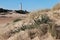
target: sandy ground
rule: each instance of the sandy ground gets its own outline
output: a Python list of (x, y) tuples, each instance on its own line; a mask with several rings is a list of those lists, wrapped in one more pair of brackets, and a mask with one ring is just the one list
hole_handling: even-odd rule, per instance
[(26, 18), (28, 16), (25, 14), (9, 14), (11, 15), (7, 14), (9, 15), (0, 15), (0, 24), (8, 23), (14, 20), (19, 18), (22, 19)]

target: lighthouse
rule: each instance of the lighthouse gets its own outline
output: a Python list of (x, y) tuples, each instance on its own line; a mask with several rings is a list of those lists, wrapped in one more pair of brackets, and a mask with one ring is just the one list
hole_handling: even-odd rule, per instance
[(22, 9), (22, 1), (20, 4), (21, 9), (20, 7), (21, 11)]

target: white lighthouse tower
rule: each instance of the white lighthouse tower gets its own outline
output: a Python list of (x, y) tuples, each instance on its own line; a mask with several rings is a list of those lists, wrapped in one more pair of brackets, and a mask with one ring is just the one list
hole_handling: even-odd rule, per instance
[(22, 1), (20, 4), (21, 9), (20, 7), (21, 11), (22, 9)]

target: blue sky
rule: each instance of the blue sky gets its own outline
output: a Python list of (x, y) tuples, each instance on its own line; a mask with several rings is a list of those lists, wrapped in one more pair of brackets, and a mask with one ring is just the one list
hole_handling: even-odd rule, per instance
[(53, 7), (56, 3), (60, 3), (60, 0), (0, 0), (0, 8), (9, 9), (14, 9), (12, 10), (19, 9), (20, 9), (20, 2), (22, 2), (23, 6), (23, 10), (29, 10), (29, 11), (33, 10), (37, 10), (38, 8), (38, 10), (42, 9), (49, 8)]

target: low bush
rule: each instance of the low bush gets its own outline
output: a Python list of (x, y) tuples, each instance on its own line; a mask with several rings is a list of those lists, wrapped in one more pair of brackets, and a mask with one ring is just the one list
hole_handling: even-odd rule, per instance
[(12, 22), (16, 22), (22, 20), (20, 19), (16, 19)]
[(29, 12), (25, 10), (26, 11), (22, 10), (15, 10), (16, 12), (20, 14), (24, 14), (29, 13)]

